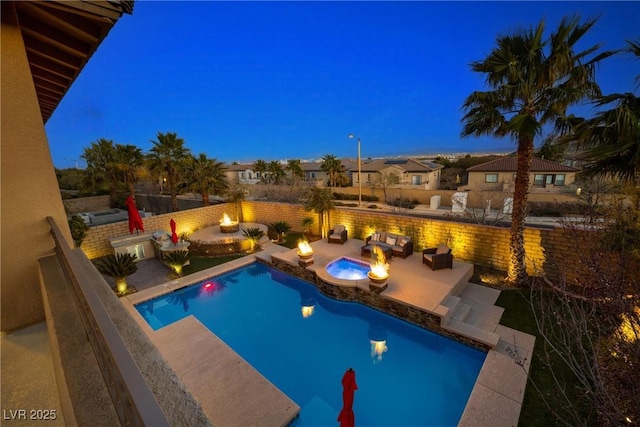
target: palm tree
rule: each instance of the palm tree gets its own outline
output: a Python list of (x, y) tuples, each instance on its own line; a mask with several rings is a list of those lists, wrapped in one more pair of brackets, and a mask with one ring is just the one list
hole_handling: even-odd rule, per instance
[(127, 187), (130, 196), (135, 200), (135, 185), (138, 180), (140, 170), (144, 165), (144, 157), (141, 149), (133, 145), (129, 145), (115, 144), (115, 166), (122, 175), (122, 180)]
[(260, 180), (263, 184), (267, 182), (267, 178), (266, 173), (268, 169), (268, 167), (267, 163), (263, 160), (258, 159), (253, 163), (252, 167), (253, 171), (257, 173), (259, 176)]
[(283, 168), (281, 163), (277, 161), (270, 161), (267, 166), (267, 170), (269, 174), (268, 178), (269, 182), (276, 185), (280, 184), (283, 177), (287, 175)]
[(235, 185), (226, 192), (227, 197), (227, 201), (235, 204), (236, 216), (236, 220), (239, 222), (243, 222), (242, 207), (242, 202), (247, 197), (248, 191), (243, 187), (239, 185)]
[(177, 185), (182, 176), (185, 160), (190, 155), (190, 150), (184, 146), (185, 142), (182, 138), (178, 138), (176, 133), (168, 132), (164, 134), (157, 132), (157, 141), (151, 141), (153, 145), (148, 156), (150, 170), (157, 176), (166, 176), (171, 196), (172, 212), (178, 211), (177, 198)]
[(209, 206), (209, 194), (223, 194), (229, 187), (225, 173), (226, 168), (222, 162), (218, 162), (215, 158), (211, 159), (207, 157), (205, 153), (200, 153), (198, 157), (193, 156), (189, 156), (185, 164), (185, 177), (187, 184), (187, 188), (189, 191), (201, 194), (204, 206)]
[[(640, 203), (640, 193), (637, 187), (640, 183), (640, 98), (631, 93), (615, 94), (599, 97), (594, 103), (597, 108), (612, 106), (612, 108), (600, 112), (590, 120), (576, 119), (577, 124), (574, 128), (575, 134), (570, 136), (577, 139), (584, 147), (588, 149), (584, 157), (587, 162), (583, 172), (588, 176), (603, 175), (618, 179), (632, 184), (636, 190), (636, 203)], [(640, 59), (640, 39), (633, 41), (627, 41), (628, 47), (622, 51), (635, 55), (636, 59)], [(640, 86), (640, 74), (635, 79)]]
[(608, 51), (589, 58), (600, 46), (596, 45), (576, 54), (574, 47), (596, 22), (596, 18), (587, 20), (584, 24), (580, 24), (578, 16), (562, 19), (558, 27), (547, 39), (543, 39), (544, 21), (540, 22), (537, 27), (524, 30), (512, 35), (498, 36), (496, 46), (486, 59), (471, 64), (472, 71), (485, 74), (490, 91), (475, 91), (464, 100), (463, 137), (487, 135), (513, 138), (517, 143), (518, 162), (513, 204), (510, 247), (509, 280), (523, 285), (527, 279), (524, 244), (524, 224), (528, 196), (529, 174), (534, 148), (534, 138), (541, 134), (542, 127), (549, 124), (558, 125), (565, 118), (567, 107), (601, 94), (595, 79), (595, 65), (613, 53)]
[(253, 228), (243, 229), (243, 234), (247, 239), (250, 243), (250, 252), (253, 253), (259, 246), (259, 241), (265, 234), (263, 230), (257, 227)]
[(342, 164), (338, 158), (334, 155), (330, 154), (326, 154), (323, 158), (320, 166), (321, 170), (328, 174), (329, 178), (329, 186), (335, 187), (337, 183), (337, 175), (341, 172), (343, 168)]
[[(326, 238), (327, 230), (326, 224), (328, 224), (330, 219), (330, 211), (335, 207), (333, 203), (331, 189), (325, 188), (314, 187), (309, 190), (308, 197), (305, 207), (305, 211), (314, 211), (320, 216), (321, 236)], [(327, 220), (325, 222), (325, 215)]]
[(117, 190), (119, 181), (119, 177), (117, 172), (116, 151), (113, 141), (102, 138), (91, 144), (90, 148), (85, 148), (81, 157), (86, 161), (87, 165), (85, 177), (89, 186), (93, 188), (103, 185), (108, 185), (110, 200), (110, 206), (114, 209), (118, 204), (118, 199)]
[(304, 172), (301, 165), (301, 161), (298, 159), (291, 159), (287, 161), (287, 165), (285, 169), (291, 173), (291, 182), (294, 186), (297, 182), (297, 178), (304, 178)]

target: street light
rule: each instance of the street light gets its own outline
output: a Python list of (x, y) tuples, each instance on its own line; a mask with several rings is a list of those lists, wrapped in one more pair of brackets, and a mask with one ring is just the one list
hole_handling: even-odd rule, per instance
[(348, 137), (349, 139), (357, 138), (357, 151), (358, 173), (358, 183), (359, 191), (358, 206), (360, 207), (362, 203), (362, 190), (361, 167), (361, 148), (360, 150), (361, 145), (360, 138), (356, 136), (353, 134), (349, 134)]

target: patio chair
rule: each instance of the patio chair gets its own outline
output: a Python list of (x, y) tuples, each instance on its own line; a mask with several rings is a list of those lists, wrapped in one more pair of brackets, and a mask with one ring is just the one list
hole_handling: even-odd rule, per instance
[(424, 249), (423, 252), (422, 262), (427, 265), (431, 267), (433, 271), (440, 269), (447, 268), (453, 269), (453, 256), (450, 248), (442, 244), (437, 247)]
[(345, 225), (335, 225), (334, 228), (329, 231), (328, 238), (328, 243), (342, 244), (347, 241), (347, 231)]

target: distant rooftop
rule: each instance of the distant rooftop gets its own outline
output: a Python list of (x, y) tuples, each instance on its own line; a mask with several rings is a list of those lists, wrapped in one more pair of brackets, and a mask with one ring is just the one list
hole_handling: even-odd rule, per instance
[[(484, 163), (468, 168), (466, 172), (516, 172), (518, 157), (503, 157), (501, 158)], [(532, 159), (531, 172), (578, 172), (578, 169), (559, 163), (544, 159), (535, 157)]]

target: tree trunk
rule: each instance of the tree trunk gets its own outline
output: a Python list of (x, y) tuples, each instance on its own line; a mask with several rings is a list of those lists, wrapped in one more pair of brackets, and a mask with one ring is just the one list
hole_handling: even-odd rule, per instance
[(508, 280), (518, 285), (525, 285), (528, 278), (526, 270), (524, 240), (524, 226), (527, 210), (527, 205), (529, 186), (529, 175), (533, 154), (533, 139), (527, 137), (519, 140), (517, 153), (518, 157), (517, 169), (511, 223), (510, 252), (510, 261), (508, 271)]
[(131, 196), (134, 201), (135, 199), (135, 183), (133, 182), (129, 182), (126, 184), (128, 184), (130, 196)]
[(118, 206), (118, 199), (116, 185), (114, 184), (110, 184), (109, 187), (110, 207), (113, 208), (117, 208)]
[(169, 182), (170, 191), (171, 199), (172, 212), (174, 212), (178, 211), (177, 197), (177, 193), (175, 187), (175, 183), (173, 179), (170, 179)]
[(201, 193), (203, 202), (203, 207), (209, 206), (210, 202), (209, 201), (209, 196), (208, 191), (204, 191), (206, 192)]

